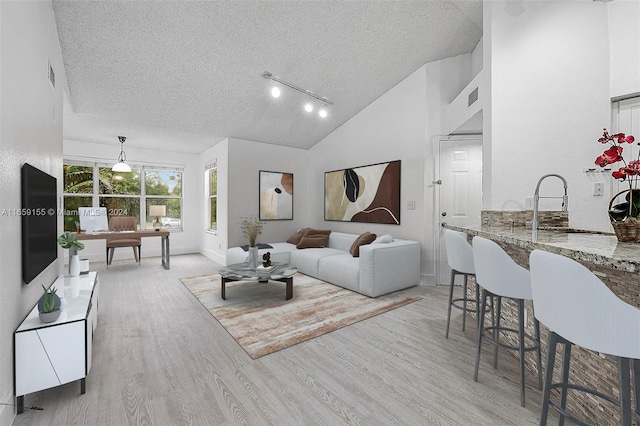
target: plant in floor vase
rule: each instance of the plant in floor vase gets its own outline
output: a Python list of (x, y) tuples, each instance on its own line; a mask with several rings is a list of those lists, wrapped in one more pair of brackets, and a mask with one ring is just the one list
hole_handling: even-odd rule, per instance
[[(633, 144), (635, 140), (634, 136), (621, 133), (610, 135), (605, 128), (602, 136), (597, 141), (603, 144), (610, 144), (609, 148), (596, 158), (595, 163), (602, 168), (622, 161), (623, 166), (611, 173), (614, 178), (627, 183), (629, 188), (614, 195), (609, 204), (609, 214), (613, 228), (620, 241), (640, 242), (640, 208), (640, 191), (638, 187), (640, 172), (640, 152), (635, 160), (626, 161), (623, 156), (623, 143)], [(625, 193), (625, 202), (613, 205), (616, 198)]]
[(80, 261), (77, 252), (85, 248), (84, 244), (77, 240), (74, 234), (66, 232), (58, 237), (58, 243), (61, 247), (65, 249), (69, 249), (69, 274), (72, 276), (78, 276), (80, 273)]
[(256, 217), (251, 217), (247, 218), (242, 218), (240, 224), (243, 235), (248, 239), (249, 245), (249, 251), (248, 262), (250, 268), (255, 268), (258, 264), (258, 247), (256, 247), (256, 242), (257, 236), (261, 234), (263, 229), (264, 223), (259, 221)]
[(59, 316), (61, 312), (60, 307), (60, 298), (56, 295), (57, 289), (53, 286), (48, 289), (43, 286), (44, 293), (38, 304), (39, 313), (39, 317), (41, 321), (46, 323), (55, 321)]

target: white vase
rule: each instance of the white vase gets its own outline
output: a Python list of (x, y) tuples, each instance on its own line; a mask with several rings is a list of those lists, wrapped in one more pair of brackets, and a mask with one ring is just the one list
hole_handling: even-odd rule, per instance
[(79, 257), (76, 253), (76, 255), (72, 255), (69, 261), (69, 272), (70, 276), (79, 276), (80, 272), (80, 264)]
[(249, 247), (249, 252), (247, 260), (249, 265), (249, 268), (255, 269), (257, 267), (258, 263), (258, 247), (254, 246), (253, 247)]

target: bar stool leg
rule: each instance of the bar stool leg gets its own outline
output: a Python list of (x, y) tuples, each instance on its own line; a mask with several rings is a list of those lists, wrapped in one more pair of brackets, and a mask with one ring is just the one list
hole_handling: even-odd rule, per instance
[(540, 324), (538, 320), (534, 316), (535, 337), (537, 345), (537, 363), (539, 388), (541, 391), (543, 387), (542, 376), (542, 365), (541, 354), (540, 331)]
[(501, 304), (502, 296), (496, 296), (497, 302), (497, 309), (495, 322), (494, 337), (495, 344), (494, 353), (494, 363), (493, 368), (497, 370), (498, 360), (498, 354), (499, 344), (498, 344), (500, 332), (499, 331), (501, 316)]
[(525, 408), (525, 369), (524, 365), (525, 361), (525, 350), (524, 315), (524, 300), (518, 298), (518, 323), (519, 345), (520, 366), (521, 392), (521, 406)]
[(476, 282), (475, 289), (475, 293), (476, 291), (475, 297), (477, 326), (479, 328), (481, 320), (480, 311), (480, 300), (479, 302), (480, 296), (480, 288), (478, 284)]
[(462, 331), (465, 331), (466, 318), (467, 300), (467, 287), (468, 275), (464, 273), (463, 291), (463, 295), (462, 306), (464, 307), (462, 311), (463, 311), (462, 324)]
[(545, 369), (545, 375), (542, 398), (541, 416), (540, 421), (540, 426), (546, 426), (550, 402), (550, 396), (556, 352), (558, 341), (558, 335), (552, 331), (550, 331), (548, 337), (547, 353)]
[(451, 313), (452, 306), (453, 300), (454, 282), (455, 280), (456, 271), (452, 269), (451, 272), (450, 286), (449, 299), (447, 322), (445, 337), (446, 338), (448, 339), (450, 325)]
[(640, 424), (640, 359), (632, 359), (633, 371), (634, 392), (635, 398), (635, 407), (637, 419), (637, 423)]
[[(560, 407), (564, 412), (566, 409), (566, 403), (567, 395), (570, 364), (570, 359), (571, 353), (572, 343), (563, 339), (563, 352), (562, 379), (562, 385), (561, 394)], [(563, 426), (564, 424), (565, 416), (560, 412), (559, 426)]]
[(620, 402), (621, 424), (625, 426), (631, 425), (631, 406), (630, 383), (630, 361), (628, 358), (618, 357), (619, 396)]
[(486, 289), (482, 289), (481, 303), (480, 312), (480, 320), (478, 330), (477, 344), (476, 361), (474, 373), (474, 381), (477, 382), (478, 380), (478, 374), (480, 357), (482, 340), (484, 329), (484, 318), (486, 311), (486, 300), (488, 296)]

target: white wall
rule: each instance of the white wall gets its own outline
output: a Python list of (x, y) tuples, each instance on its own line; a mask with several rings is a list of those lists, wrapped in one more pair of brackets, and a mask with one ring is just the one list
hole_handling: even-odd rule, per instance
[(229, 138), (228, 143), (228, 218), (227, 229), (229, 246), (235, 246), (247, 244), (246, 238), (242, 234), (239, 223), (242, 217), (258, 216), (259, 196), (259, 170), (288, 173), (294, 173), (294, 193), (293, 220), (280, 220), (266, 221), (262, 234), (257, 238), (257, 242), (285, 241), (298, 229), (309, 225), (308, 214), (309, 195), (308, 180), (308, 151), (301, 149)]
[[(3, 210), (21, 208), (20, 168), (26, 162), (58, 178), (59, 192), (62, 187), (62, 109), (63, 89), (66, 83), (52, 8), (49, 1), (15, 2), (1, 1), (0, 6), (0, 50), (1, 54), (0, 107), (0, 198)], [(0, 233), (2, 237), (0, 244), (0, 328), (0, 404), (0, 425), (10, 425), (15, 415), (13, 377), (13, 332), (42, 295), (42, 285), (49, 286), (62, 271), (61, 262), (56, 261), (28, 285), (23, 284), (21, 273), (21, 218), (16, 216), (4, 215), (0, 217)], [(47, 76), (49, 59), (56, 73), (56, 84), (55, 93), (50, 87)], [(62, 226), (61, 216), (58, 220), (58, 228)], [(63, 252), (59, 249), (59, 258)]]
[[(399, 238), (418, 240), (422, 243), (423, 255), (423, 275), (434, 275), (433, 242), (437, 232), (433, 228), (434, 217), (433, 206), (434, 189), (429, 176), (433, 173), (432, 140), (436, 135), (445, 134), (448, 124), (445, 107), (471, 79), (470, 55), (463, 55), (424, 65), (317, 144), (309, 152), (309, 223), (317, 227), (358, 234), (368, 230), (379, 235), (389, 233)], [(383, 162), (401, 159), (401, 225), (392, 225), (349, 222), (324, 221), (324, 173), (333, 170)], [(416, 210), (407, 210), (407, 201), (416, 201)]]
[[(490, 66), (491, 101), (485, 112), (485, 145), (483, 175), (488, 177), (489, 187), (485, 186), (484, 208), (503, 210), (523, 210), (526, 196), (532, 196), (539, 177), (547, 173), (559, 173), (568, 180), (570, 223), (571, 227), (610, 230), (606, 212), (609, 192), (603, 197), (592, 197), (594, 180), (609, 180), (608, 176), (582, 173), (584, 168), (592, 167), (602, 148), (597, 139), (610, 122), (609, 75), (609, 36), (606, 23), (607, 4), (599, 2), (519, 2), (497, 1), (485, 2), (484, 39), (485, 67)], [(550, 180), (541, 188), (541, 195), (561, 195), (560, 183)]]
[[(170, 242), (171, 255), (199, 252), (201, 225), (204, 216), (199, 202), (202, 176), (199, 172), (198, 162), (199, 158), (197, 154), (139, 149), (125, 145), (125, 151), (127, 155), (127, 161), (130, 165), (173, 166), (184, 168), (183, 181), (183, 231), (171, 231)], [(77, 141), (64, 140), (63, 148), (64, 160), (72, 160), (102, 162), (110, 164), (114, 163), (120, 151), (120, 147), (115, 137), (113, 145), (108, 145)], [(92, 261), (105, 262), (105, 241), (101, 240), (85, 241), (85, 249), (80, 252), (81, 258), (88, 258)], [(142, 240), (142, 258), (161, 255), (160, 238), (147, 238)], [(114, 259), (133, 259), (133, 254), (130, 249), (120, 249), (114, 251)]]
[(640, 95), (640, 2), (636, 0), (616, 0), (608, 4), (610, 36), (609, 42), (611, 66), (611, 97), (615, 98), (632, 94)]

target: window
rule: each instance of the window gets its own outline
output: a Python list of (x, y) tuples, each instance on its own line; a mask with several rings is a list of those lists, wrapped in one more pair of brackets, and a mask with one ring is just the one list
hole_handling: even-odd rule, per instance
[(212, 231), (217, 231), (217, 168), (214, 167), (207, 170), (208, 182), (208, 229)]
[(166, 215), (159, 220), (164, 228), (182, 229), (181, 213), (182, 189), (182, 173), (177, 171), (163, 170), (145, 170), (144, 175), (147, 213), (146, 218), (146, 228), (152, 228), (155, 217), (149, 216), (149, 207), (152, 205), (165, 205)]
[(140, 223), (141, 185), (141, 170), (132, 167), (132, 172), (113, 172), (110, 167), (98, 167), (98, 174), (99, 178), (98, 185), (99, 207), (105, 207), (107, 210), (107, 216), (134, 216), (139, 224)]
[(148, 215), (149, 205), (166, 205), (166, 216), (161, 218), (164, 228), (182, 229), (182, 171), (173, 169), (158, 169), (150, 167), (132, 167), (132, 172), (128, 173), (113, 172), (110, 167), (100, 164), (76, 164), (68, 163), (63, 166), (64, 186), (63, 190), (64, 208), (64, 231), (76, 231), (78, 224), (78, 207), (106, 207), (108, 219), (114, 215), (135, 217), (142, 229), (151, 229), (155, 218)]

